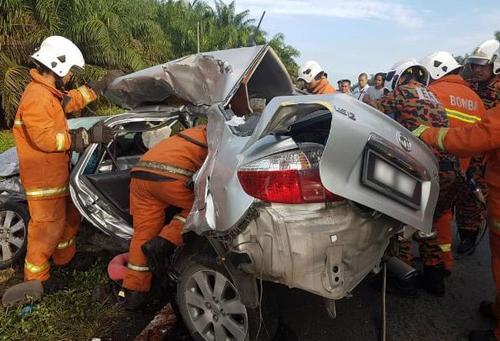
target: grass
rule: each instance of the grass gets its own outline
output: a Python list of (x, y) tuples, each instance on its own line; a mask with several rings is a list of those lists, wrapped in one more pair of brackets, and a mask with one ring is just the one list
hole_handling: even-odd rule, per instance
[(0, 132), (0, 153), (3, 152), (8, 149), (15, 146), (14, 139), (11, 131), (9, 130), (3, 130), (1, 131)]
[(96, 265), (87, 272), (55, 273), (56, 276), (61, 276), (69, 281), (69, 289), (45, 296), (41, 301), (31, 305), (32, 311), (23, 315), (23, 307), (25, 311), (30, 305), (11, 310), (4, 308), (0, 308), (0, 340), (90, 340), (94, 337), (101, 338), (109, 337), (113, 328), (117, 326), (123, 318), (124, 310), (112, 302), (97, 303), (92, 300), (92, 292), (95, 287), (108, 281), (104, 264)]

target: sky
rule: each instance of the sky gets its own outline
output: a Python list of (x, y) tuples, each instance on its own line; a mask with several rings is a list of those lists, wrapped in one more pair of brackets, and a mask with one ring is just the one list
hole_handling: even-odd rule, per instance
[(382, 71), (387, 71), (395, 62), (413, 57), (419, 59), (435, 51), (444, 50), (460, 56), (469, 53), (482, 41), (493, 38), (493, 33), (500, 28), (500, 8), (498, 0), (432, 0), (365, 0), (236, 0), (237, 11), (249, 9), (251, 18), (258, 20), (264, 9), (267, 13), (260, 27), (270, 35), (282, 32), (287, 43), (297, 48), (302, 54), (297, 60), (299, 64), (309, 60), (317, 60), (328, 74), (330, 80), (335, 81), (342, 78), (349, 78), (355, 83), (360, 72), (371, 74)]

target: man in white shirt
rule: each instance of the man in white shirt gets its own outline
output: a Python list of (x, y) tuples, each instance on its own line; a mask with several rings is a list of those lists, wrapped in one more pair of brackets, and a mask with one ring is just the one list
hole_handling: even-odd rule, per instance
[(363, 96), (365, 95), (367, 91), (370, 87), (368, 84), (368, 77), (366, 73), (361, 73), (358, 77), (358, 86), (354, 92), (353, 92), (352, 96), (359, 100), (362, 100)]
[(371, 100), (377, 100), (389, 91), (384, 87), (385, 83), (385, 74), (381, 73), (377, 73), (375, 76), (375, 85), (368, 88), (366, 92), (365, 96), (369, 96)]

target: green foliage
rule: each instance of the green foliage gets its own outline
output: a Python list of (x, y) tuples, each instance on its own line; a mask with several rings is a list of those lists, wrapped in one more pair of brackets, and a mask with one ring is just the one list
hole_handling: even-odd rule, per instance
[(88, 272), (57, 273), (56, 275), (63, 276), (70, 280), (69, 289), (44, 297), (41, 302), (34, 304), (32, 312), (23, 315), (22, 307), (12, 310), (0, 308), (0, 340), (89, 340), (93, 337), (103, 337), (108, 336), (114, 326), (120, 323), (124, 313), (121, 308), (108, 302), (98, 303), (92, 301), (92, 290), (98, 285), (108, 281), (104, 266), (95, 266)]
[(5, 151), (10, 148), (15, 146), (14, 140), (12, 134), (10, 130), (2, 130), (4, 131), (0, 131), (0, 153), (4, 152)]
[[(0, 0), (0, 95), (2, 112), (5, 112), (5, 123), (11, 126), (20, 96), (28, 79), (29, 57), (45, 37), (52, 35), (62, 35), (74, 41), (81, 49), (85, 57), (87, 64), (84, 74), (77, 75), (76, 83), (80, 84), (97, 78), (110, 69), (119, 69), (130, 72), (186, 55), (197, 52), (199, 39), (199, 48), (201, 52), (245, 46), (249, 45), (252, 35), (258, 45), (269, 41), (264, 31), (255, 32), (254, 20), (249, 18), (249, 11), (237, 12), (235, 2), (226, 3), (221, 0), (215, 0), (213, 8), (206, 1), (147, 0)], [(286, 44), (282, 33), (270, 38), (271, 44), (281, 58), (292, 76), (296, 75), (297, 65), (294, 59), (299, 55), (298, 50)], [(109, 112), (109, 103), (101, 101), (92, 108), (99, 113), (103, 108)]]

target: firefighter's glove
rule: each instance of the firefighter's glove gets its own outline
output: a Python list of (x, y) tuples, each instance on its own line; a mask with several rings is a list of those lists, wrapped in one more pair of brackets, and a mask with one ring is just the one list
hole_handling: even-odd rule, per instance
[(98, 95), (103, 95), (103, 94), (107, 89), (110, 84), (117, 78), (122, 76), (126, 74), (120, 70), (110, 70), (106, 75), (99, 79), (95, 81), (88, 83), (88, 86), (94, 90)]
[(90, 143), (90, 139), (88, 131), (84, 128), (77, 128), (79, 129), (71, 130), (69, 131), (71, 138), (71, 145), (70, 149), (75, 152), (79, 153), (83, 152)]
[(105, 125), (103, 121), (101, 121), (97, 123), (89, 130), (89, 134), (90, 142), (93, 143), (102, 143), (106, 144), (112, 141), (114, 136), (114, 130), (109, 127)]

